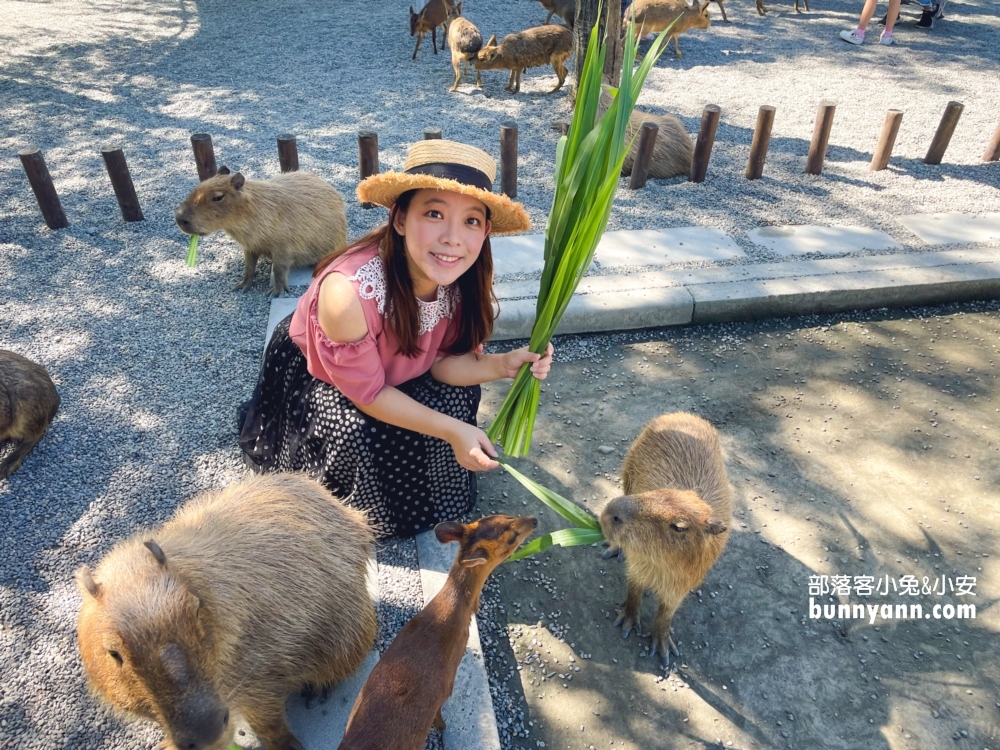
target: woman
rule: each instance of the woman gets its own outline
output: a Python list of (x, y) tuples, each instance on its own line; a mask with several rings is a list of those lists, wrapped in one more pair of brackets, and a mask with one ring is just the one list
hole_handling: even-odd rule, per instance
[(365, 510), (379, 537), (408, 536), (469, 511), (475, 499), (475, 471), (497, 468), (496, 453), (485, 433), (475, 425), (482, 383), (515, 376), (522, 364), (530, 362), (533, 375), (544, 380), (551, 366), (551, 345), (544, 358), (523, 348), (500, 354), (482, 354), (494, 321), (493, 270), (489, 235), (529, 230), (531, 222), (521, 205), (491, 191), (496, 169), (494, 160), (480, 149), (446, 140), (425, 140), (410, 148), (403, 173), (389, 172), (367, 178), (357, 187), (358, 200), (390, 208), (388, 223), (318, 263), (312, 283), (292, 315), (275, 328), (239, 440), (249, 465), (257, 471), (300, 470), (309, 473), (354, 507)]

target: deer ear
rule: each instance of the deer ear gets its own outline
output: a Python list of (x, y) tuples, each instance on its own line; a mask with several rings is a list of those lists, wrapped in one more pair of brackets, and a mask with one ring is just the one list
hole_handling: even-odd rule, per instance
[(162, 550), (154, 540), (151, 539), (144, 542), (144, 546), (148, 549), (161, 567), (166, 567), (166, 559)]
[(476, 549), (467, 556), (460, 560), (460, 564), (469, 568), (485, 564), (487, 563), (489, 557), (487, 551), (480, 549)]
[(232, 186), (237, 190), (241, 190), (245, 183), (245, 178), (240, 172), (236, 172), (238, 173), (233, 174), (230, 181)]
[(706, 0), (706, 1), (702, 7), (701, 5), (700, 12), (703, 14), (707, 15), (707, 12), (710, 4), (710, 0)]
[(435, 530), (435, 534), (439, 542), (446, 544), (455, 541), (459, 541), (463, 538), (465, 530), (464, 526), (457, 522), (443, 522), (436, 525)]
[(723, 520), (716, 517), (711, 517), (706, 523), (704, 529), (705, 533), (716, 535), (721, 534), (727, 531), (727, 526)]
[(222, 165), (218, 168), (217, 173), (219, 175), (227, 175), (231, 174), (231, 170), (225, 165)]
[(409, 8), (409, 12), (411, 16), (416, 15), (411, 5)]
[(101, 593), (101, 589), (98, 583), (94, 580), (91, 569), (86, 565), (82, 565), (76, 572), (75, 577), (81, 592), (88, 594), (94, 598), (99, 600)]
[(495, 32), (490, 38), (485, 46), (489, 47), (496, 46), (497, 42), (497, 38)]

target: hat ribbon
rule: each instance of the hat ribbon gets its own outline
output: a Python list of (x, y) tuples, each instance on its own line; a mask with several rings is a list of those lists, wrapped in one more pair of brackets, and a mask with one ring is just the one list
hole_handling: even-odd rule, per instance
[(492, 182), (486, 174), (476, 168), (461, 164), (440, 162), (433, 162), (414, 166), (405, 170), (406, 174), (423, 174), (435, 177), (454, 180), (463, 184), (478, 188), (487, 192), (492, 192)]

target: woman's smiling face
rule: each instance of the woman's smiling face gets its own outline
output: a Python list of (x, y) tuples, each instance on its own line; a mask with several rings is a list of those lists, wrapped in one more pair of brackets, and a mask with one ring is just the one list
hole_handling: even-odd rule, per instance
[(451, 285), (476, 262), (490, 228), (486, 206), (476, 198), (459, 193), (432, 189), (420, 189), (414, 195), (406, 212), (397, 214), (394, 223), (395, 230), (404, 237), (410, 274), (416, 296), (426, 300), (433, 299), (438, 286)]

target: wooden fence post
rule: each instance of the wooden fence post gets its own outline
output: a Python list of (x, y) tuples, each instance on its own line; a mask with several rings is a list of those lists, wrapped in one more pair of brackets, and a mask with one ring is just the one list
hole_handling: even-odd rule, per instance
[(822, 101), (819, 106), (811, 142), (807, 158), (805, 170), (807, 174), (819, 175), (822, 171), (824, 163), (835, 111), (836, 103), (829, 101)]
[(643, 122), (638, 147), (633, 164), (628, 188), (634, 190), (639, 189), (645, 186), (648, 178), (649, 168), (658, 132), (658, 126), (651, 122)]
[(502, 124), (500, 130), (500, 152), (501, 192), (512, 199), (516, 198), (517, 192), (518, 129), (518, 125), (511, 120)]
[(1000, 160), (1000, 124), (999, 122), (983, 156), (983, 162), (989, 162)]
[[(359, 162), (360, 180), (379, 172), (378, 139), (376, 131), (364, 129), (358, 131)], [(362, 207), (366, 209), (372, 208), (374, 204), (368, 203), (361, 203)]]
[(206, 133), (196, 133), (191, 136), (191, 142), (195, 158), (200, 182), (217, 175), (217, 166), (211, 136)]
[(19, 151), (19, 157), (47, 226), (53, 230), (67, 227), (68, 223), (50, 175), (40, 149), (36, 148), (29, 148)]
[(282, 134), (277, 137), (277, 146), (279, 157), (280, 170), (282, 173), (289, 172), (298, 171), (299, 165), (297, 149), (297, 141), (295, 136), (291, 134)]
[(712, 149), (720, 117), (721, 109), (716, 105), (707, 105), (703, 111), (699, 133), (696, 144), (689, 178), (691, 182), (699, 183), (704, 181), (706, 175)]
[(870, 165), (870, 171), (879, 171), (884, 170), (890, 161), (891, 155), (903, 115), (901, 110), (889, 109)]
[(124, 221), (129, 222), (143, 221), (144, 218), (122, 149), (118, 149), (111, 147), (105, 147), (102, 151), (102, 156), (118, 202)]
[(745, 175), (747, 180), (753, 180), (761, 178), (768, 148), (776, 107), (769, 105), (764, 105), (759, 108), (757, 121), (752, 141)]
[(924, 159), (924, 163), (935, 165), (940, 164), (964, 108), (963, 103), (952, 101), (948, 103), (933, 139), (931, 145)]

